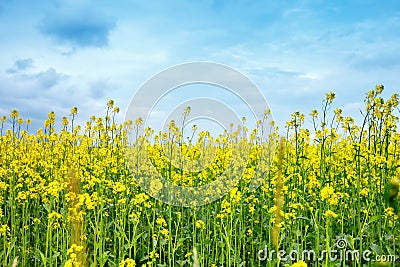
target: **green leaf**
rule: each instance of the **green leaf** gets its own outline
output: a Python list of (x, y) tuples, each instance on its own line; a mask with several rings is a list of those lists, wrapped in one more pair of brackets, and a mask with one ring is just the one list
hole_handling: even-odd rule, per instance
[(347, 234), (344, 238), (347, 243), (348, 247), (349, 245), (351, 249), (354, 250), (354, 238), (348, 235)]
[(370, 224), (380, 219), (382, 217), (380, 215), (376, 215), (372, 217), (371, 217), (369, 221), (368, 220), (368, 224)]
[(376, 255), (382, 255), (382, 251), (380, 247), (379, 246), (375, 244), (371, 244), (370, 246), (371, 250), (375, 252)]

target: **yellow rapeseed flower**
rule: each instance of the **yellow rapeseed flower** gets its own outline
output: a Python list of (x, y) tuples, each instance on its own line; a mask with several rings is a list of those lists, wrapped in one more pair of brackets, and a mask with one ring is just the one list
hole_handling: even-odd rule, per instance
[(335, 218), (339, 216), (334, 212), (330, 210), (326, 210), (328, 211), (325, 211), (324, 215), (327, 219), (328, 218), (332, 217)]
[(291, 265), (290, 267), (307, 267), (307, 263), (305, 263), (305, 262), (301, 260)]

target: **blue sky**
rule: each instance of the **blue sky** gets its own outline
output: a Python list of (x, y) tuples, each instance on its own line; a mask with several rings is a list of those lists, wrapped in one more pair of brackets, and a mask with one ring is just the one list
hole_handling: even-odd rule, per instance
[(114, 99), (122, 111), (126, 109), (132, 96), (144, 81), (154, 74), (172, 65), (196, 60), (213, 61), (228, 65), (244, 73), (256, 83), (265, 96), (279, 125), (283, 125), (294, 111), (299, 110), (307, 114), (314, 108), (319, 108), (325, 93), (332, 90), (338, 95), (334, 106), (342, 108), (346, 115), (358, 116), (366, 91), (378, 84), (384, 84), (386, 97), (400, 90), (400, 3), (396, 1), (230, 1), (214, 0), (186, 1), (76, 1), (28, 1), (0, 0), (0, 115), (7, 114), (14, 108), (19, 110), (23, 118), (31, 118), (35, 128), (46, 118), (48, 111), (55, 111), (59, 117), (68, 115), (71, 107), (77, 106), (80, 112), (79, 117), (83, 122), (91, 115), (103, 115), (107, 99)]

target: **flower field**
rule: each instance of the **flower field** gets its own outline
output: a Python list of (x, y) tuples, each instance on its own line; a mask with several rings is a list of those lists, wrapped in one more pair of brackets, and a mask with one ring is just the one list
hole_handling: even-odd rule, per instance
[[(181, 129), (171, 122), (168, 132), (158, 134), (147, 128), (141, 136), (135, 135), (143, 125), (141, 119), (117, 124), (115, 118), (119, 110), (112, 101), (107, 102), (105, 118), (93, 117), (84, 125), (77, 125), (78, 108), (73, 108), (68, 117), (57, 118), (51, 111), (42, 128), (34, 134), (29, 131), (29, 121), (19, 117), (18, 110), (13, 110), (9, 116), (0, 117), (0, 265), (7, 266), (297, 266), (400, 266), (399, 259), (368, 261), (362, 258), (308, 260), (273, 257), (267, 260), (259, 258), (263, 249), (292, 251), (314, 250), (318, 256), (324, 251), (338, 250), (338, 241), (345, 241), (345, 249), (369, 251), (371, 260), (383, 255), (400, 255), (400, 179), (400, 133), (398, 129), (399, 96), (395, 94), (387, 99), (380, 97), (384, 86), (377, 86), (366, 94), (363, 121), (359, 126), (339, 109), (333, 109), (334, 93), (325, 94), (321, 110), (312, 110), (308, 116), (296, 111), (284, 130), (286, 136), (280, 137), (276, 124), (259, 121), (253, 131), (241, 126), (214, 138), (208, 132), (198, 132), (194, 126), (192, 138), (183, 138)], [(160, 175), (173, 184), (185, 187), (194, 187), (204, 185), (223, 177), (226, 183), (220, 183), (221, 188), (214, 188), (215, 193), (230, 189), (224, 197), (201, 206), (174, 206), (152, 198), (163, 190), (163, 184), (150, 183), (146, 192), (138, 185)], [(255, 176), (263, 184), (252, 191), (250, 184)], [(312, 129), (305, 129), (305, 120), (312, 122)], [(132, 143), (128, 137), (133, 134), (136, 139)], [(240, 177), (231, 175), (240, 172)], [(271, 115), (266, 111), (265, 118)], [(271, 153), (274, 146), (276, 153)]]

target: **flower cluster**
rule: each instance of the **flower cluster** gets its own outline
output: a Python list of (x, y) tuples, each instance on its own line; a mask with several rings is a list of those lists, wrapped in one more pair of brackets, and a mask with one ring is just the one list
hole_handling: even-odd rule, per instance
[[(114, 101), (107, 101), (105, 117), (92, 117), (83, 125), (77, 125), (78, 108), (72, 108), (70, 114), (59, 119), (54, 112), (50, 112), (42, 128), (33, 134), (29, 130), (30, 120), (23, 120), (16, 109), (7, 116), (0, 117), (0, 244), (2, 252), (1, 265), (10, 266), (17, 255), (21, 266), (193, 266), (259, 266), (256, 252), (267, 244), (276, 248), (301, 247), (330, 248), (328, 242), (345, 236), (354, 248), (374, 247), (377, 253), (389, 254), (400, 247), (399, 184), (400, 134), (398, 130), (398, 112), (399, 98), (396, 94), (385, 100), (382, 96), (383, 86), (378, 86), (366, 94), (363, 124), (359, 125), (339, 109), (329, 112), (335, 98), (334, 92), (326, 94), (320, 111), (312, 110), (309, 118), (297, 110), (286, 125), (286, 141), (280, 141), (279, 128), (272, 122), (267, 123), (271, 112), (266, 110), (263, 121), (257, 122), (256, 129), (249, 131), (244, 124), (214, 137), (208, 132), (193, 127), (192, 138), (184, 138), (182, 129), (174, 122), (169, 123), (168, 131), (155, 134), (151, 128), (143, 129), (144, 135), (138, 134), (143, 126), (142, 119), (117, 123), (118, 107), (114, 107)], [(217, 182), (208, 195), (227, 193), (223, 198), (203, 206), (187, 208), (169, 206), (153, 198), (165, 191), (165, 181), (184, 187), (196, 187)], [(291, 266), (308, 266), (304, 261), (294, 261)], [(312, 121), (311, 130), (305, 127), (306, 121)], [(184, 111), (184, 120), (190, 112), (189, 108)], [(271, 262), (271, 266), (279, 266), (280, 262)], [(280, 153), (275, 153), (278, 144)], [(184, 196), (176, 194), (177, 199)]]

